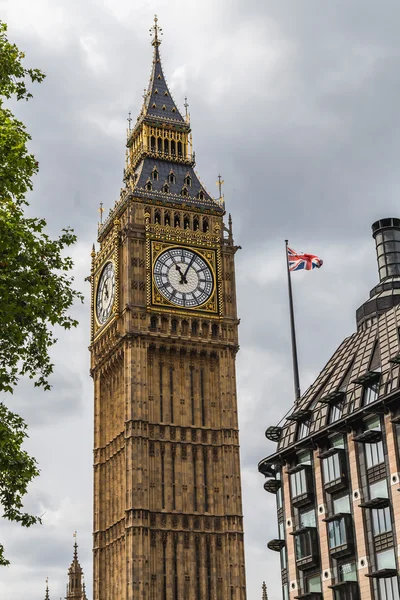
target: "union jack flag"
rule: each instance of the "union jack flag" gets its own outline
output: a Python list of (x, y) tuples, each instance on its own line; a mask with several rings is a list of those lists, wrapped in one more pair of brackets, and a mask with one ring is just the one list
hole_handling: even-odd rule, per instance
[(289, 270), (291, 271), (302, 270), (300, 269), (309, 270), (321, 267), (324, 261), (317, 256), (311, 254), (299, 253), (288, 247), (288, 254)]

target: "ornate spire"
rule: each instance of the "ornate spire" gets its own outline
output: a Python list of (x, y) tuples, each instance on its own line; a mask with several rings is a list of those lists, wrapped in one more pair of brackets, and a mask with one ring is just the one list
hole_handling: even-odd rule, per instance
[(46, 585), (45, 600), (50, 600), (49, 592), (48, 581), (48, 576), (46, 579)]
[(149, 30), (151, 35), (153, 36), (152, 43), (152, 45), (156, 47), (160, 46), (161, 42), (160, 38), (163, 34), (162, 30), (158, 25), (158, 18), (156, 14), (154, 17), (154, 23), (153, 27)]
[(155, 15), (154, 25), (150, 30), (152, 37), (152, 44), (154, 48), (153, 65), (148, 87), (144, 95), (144, 104), (141, 116), (146, 117), (146, 116), (160, 118), (166, 121), (179, 122), (186, 122), (180, 113), (172, 97), (166, 82), (162, 69), (159, 48), (161, 42), (160, 38), (162, 31), (158, 24), (158, 19)]
[(78, 559), (78, 552), (77, 535), (75, 531), (74, 536), (75, 541), (74, 546), (73, 559), (70, 567), (68, 571), (69, 583), (68, 581), (66, 600), (86, 600), (86, 596), (85, 587), (83, 580), (83, 571)]
[(263, 592), (262, 596), (262, 600), (268, 600), (267, 589), (265, 581), (264, 581), (262, 585), (262, 592)]

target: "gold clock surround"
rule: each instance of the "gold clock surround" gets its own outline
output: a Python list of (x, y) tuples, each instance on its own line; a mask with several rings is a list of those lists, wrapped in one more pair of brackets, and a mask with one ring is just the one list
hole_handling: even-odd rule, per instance
[[(222, 302), (220, 238), (220, 229), (217, 225), (214, 233), (208, 232), (204, 233), (199, 231), (183, 230), (166, 225), (150, 224), (150, 215), (145, 212), (146, 234), (146, 261), (147, 295), (147, 310), (165, 311), (171, 313), (191, 315), (196, 314), (219, 318), (222, 314)], [(158, 290), (153, 277), (154, 265), (158, 257), (166, 250), (172, 248), (186, 248), (198, 254), (208, 265), (213, 275), (213, 290), (210, 297), (203, 305), (194, 307), (180, 307), (166, 299)]]
[[(119, 317), (120, 285), (119, 260), (119, 228), (120, 224), (117, 218), (114, 223), (114, 229), (112, 235), (109, 239), (108, 243), (104, 244), (99, 253), (92, 251), (91, 286), (91, 339), (94, 340), (98, 334), (102, 333)], [(111, 313), (106, 322), (102, 324), (97, 318), (96, 301), (99, 282), (105, 266), (109, 262), (113, 263), (115, 275), (115, 297)]]

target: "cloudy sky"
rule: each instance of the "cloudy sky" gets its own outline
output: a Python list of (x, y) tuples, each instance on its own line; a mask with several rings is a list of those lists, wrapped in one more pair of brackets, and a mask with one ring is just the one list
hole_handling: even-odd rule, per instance
[[(47, 77), (31, 102), (15, 107), (18, 117), (25, 121), (32, 135), (32, 147), (41, 165), (30, 200), (33, 214), (45, 217), (54, 236), (67, 224), (74, 228), (80, 239), (74, 250), (76, 286), (89, 295), (84, 278), (89, 274), (91, 245), (96, 237), (99, 202), (111, 207), (119, 194), (124, 163), (126, 118), (129, 110), (137, 116), (151, 69), (152, 50), (148, 30), (157, 11), (164, 34), (161, 50), (164, 69), (174, 98), (181, 108), (186, 94), (189, 100), (198, 174), (209, 191), (215, 195), (218, 172), (224, 179), (227, 210), (233, 214), (235, 241), (244, 248), (236, 255), (241, 350), (237, 360), (239, 394), (248, 592), (249, 600), (261, 599), (261, 582), (266, 579), (271, 600), (281, 596), (277, 556), (265, 546), (276, 534), (274, 497), (264, 491), (256, 463), (274, 449), (263, 436), (266, 426), (277, 423), (293, 402), (284, 247), (286, 237), (294, 248), (321, 255), (325, 263), (319, 272), (293, 274), (302, 389), (306, 388), (344, 337), (355, 331), (355, 312), (377, 280), (376, 257), (369, 227), (378, 217), (399, 216), (400, 96), (400, 40), (398, 34), (400, 7), (396, 0), (330, 0), (266, 0), (0, 0), (0, 18), (9, 23), (9, 37), (26, 52), (28, 65), (45, 70)], [(42, 394), (23, 381), (8, 405), (23, 414), (31, 427), (28, 448), (37, 458), (43, 474), (30, 488), (26, 507), (43, 517), (43, 525), (27, 531), (2, 522), (0, 536), (12, 565), (0, 572), (0, 597), (9, 600), (43, 599), (45, 578), (49, 575), (52, 600), (65, 596), (66, 572), (72, 557), (73, 531), (77, 529), (81, 560), (91, 595), (92, 425), (92, 386), (89, 374), (89, 302), (73, 310), (81, 324), (75, 332), (59, 335), (52, 392)]]

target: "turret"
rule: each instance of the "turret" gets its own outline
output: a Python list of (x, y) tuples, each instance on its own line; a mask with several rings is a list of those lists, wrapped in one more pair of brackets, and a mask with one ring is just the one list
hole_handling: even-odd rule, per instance
[(69, 581), (67, 587), (66, 600), (87, 600), (84, 580), (83, 571), (78, 559), (78, 547), (76, 539), (76, 532), (74, 535), (75, 540), (74, 545), (74, 550), (73, 559), (70, 567), (68, 571), (68, 575)]

